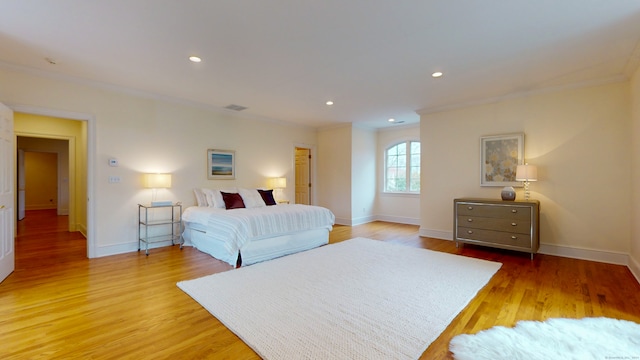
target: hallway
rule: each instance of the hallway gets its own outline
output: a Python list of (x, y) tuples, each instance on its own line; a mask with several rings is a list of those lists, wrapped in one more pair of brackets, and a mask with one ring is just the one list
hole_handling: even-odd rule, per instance
[(58, 216), (55, 209), (49, 210), (28, 210), (24, 219), (18, 222), (16, 230), (16, 243), (15, 271), (17, 272), (28, 269), (34, 269), (40, 267), (45, 270), (52, 265), (59, 265), (87, 258), (86, 239), (80, 232), (68, 232), (68, 216)]

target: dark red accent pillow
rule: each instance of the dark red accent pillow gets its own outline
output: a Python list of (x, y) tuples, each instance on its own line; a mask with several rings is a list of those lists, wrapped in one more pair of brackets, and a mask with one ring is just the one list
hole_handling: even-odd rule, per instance
[(221, 191), (221, 193), (226, 209), (246, 208), (245, 207), (245, 205), (241, 196), (237, 193), (226, 193)]
[(263, 200), (267, 206), (277, 205), (277, 204), (273, 196), (273, 189), (267, 190), (263, 190), (257, 189), (260, 194)]

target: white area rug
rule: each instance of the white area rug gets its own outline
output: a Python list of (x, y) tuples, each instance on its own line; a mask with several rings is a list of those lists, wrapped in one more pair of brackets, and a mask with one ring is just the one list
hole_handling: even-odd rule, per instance
[(361, 238), (357, 238), (265, 262), (176, 284), (216, 317), (264, 359), (417, 359), (487, 282), (502, 265), (497, 263)]
[(640, 359), (640, 325), (629, 321), (605, 318), (566, 319), (562, 318), (550, 319), (544, 322), (532, 321), (519, 321), (514, 328), (498, 326), (478, 333), (474, 335), (458, 335), (450, 341), (450, 349), (456, 360), (497, 360), (504, 359), (515, 360), (520, 359), (533, 360), (564, 359), (589, 360)]

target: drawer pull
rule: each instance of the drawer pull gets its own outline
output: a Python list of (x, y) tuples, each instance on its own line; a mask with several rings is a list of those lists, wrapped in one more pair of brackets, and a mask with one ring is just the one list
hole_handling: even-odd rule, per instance
[(468, 206), (468, 210), (473, 210), (473, 206)]
[(511, 212), (513, 213), (517, 213), (517, 209), (512, 209)]
[(512, 240), (516, 240), (517, 238), (517, 236), (513, 235), (511, 237)]
[(468, 218), (467, 221), (469, 222), (473, 222), (473, 219), (472, 218)]
[(472, 230), (468, 230), (467, 233), (469, 234), (473, 234), (473, 231)]
[(517, 223), (513, 222), (512, 224), (511, 222), (511, 226), (517, 226)]

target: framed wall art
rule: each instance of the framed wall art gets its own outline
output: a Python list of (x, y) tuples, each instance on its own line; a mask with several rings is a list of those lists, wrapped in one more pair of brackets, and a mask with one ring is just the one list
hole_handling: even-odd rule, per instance
[(522, 164), (524, 157), (524, 133), (516, 133), (512, 134), (485, 136), (481, 137), (481, 186), (522, 186), (522, 182), (515, 181), (517, 165)]
[(235, 151), (228, 150), (208, 149), (207, 152), (207, 179), (235, 179)]

